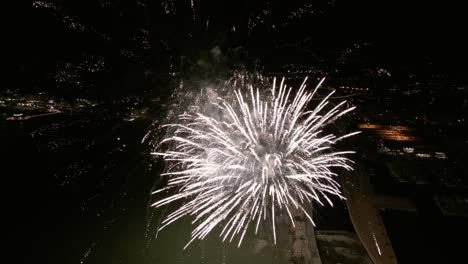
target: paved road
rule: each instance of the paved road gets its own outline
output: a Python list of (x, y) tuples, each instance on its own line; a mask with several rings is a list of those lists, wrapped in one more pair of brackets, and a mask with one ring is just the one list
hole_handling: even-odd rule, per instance
[[(351, 220), (360, 239), (367, 251), (370, 257), (375, 264), (396, 264), (397, 262), (392, 246), (389, 239), (379, 211), (379, 204), (386, 199), (380, 199), (373, 194), (368, 176), (364, 173), (356, 174), (357, 170), (351, 172), (342, 174), (342, 184), (347, 200), (346, 202)], [(401, 205), (407, 205), (403, 201)], [(387, 202), (392, 199), (387, 198)]]

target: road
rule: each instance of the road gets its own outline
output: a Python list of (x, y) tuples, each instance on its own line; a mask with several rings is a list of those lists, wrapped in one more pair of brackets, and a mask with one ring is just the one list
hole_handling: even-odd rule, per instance
[(376, 264), (396, 264), (397, 260), (395, 254), (388, 236), (379, 211), (380, 208), (391, 208), (409, 210), (415, 209), (411, 202), (402, 198), (388, 197), (379, 197), (374, 194), (370, 183), (369, 176), (364, 173), (357, 173), (364, 170), (356, 170), (347, 173), (343, 173), (341, 177), (343, 188), (347, 199), (346, 202), (349, 214), (355, 230), (373, 262)]

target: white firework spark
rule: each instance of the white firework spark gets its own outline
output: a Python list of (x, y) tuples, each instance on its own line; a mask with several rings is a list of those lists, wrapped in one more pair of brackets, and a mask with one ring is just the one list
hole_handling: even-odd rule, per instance
[(160, 207), (178, 200), (184, 200), (184, 204), (166, 217), (159, 230), (187, 215), (194, 217), (192, 224), (196, 225), (187, 246), (196, 239), (203, 239), (217, 226), (222, 226), (221, 239), (230, 241), (239, 234), (239, 247), (249, 226), (254, 225), (256, 234), (262, 221), (271, 221), (274, 240), (276, 244), (275, 215), (286, 213), (294, 227), (292, 210), (302, 212), (314, 224), (312, 218), (305, 208), (305, 204), (311, 204), (314, 200), (322, 206), (324, 200), (333, 205), (328, 195), (334, 195), (343, 199), (338, 182), (334, 179), (337, 175), (330, 169), (340, 167), (350, 170), (350, 160), (345, 156), (353, 151), (343, 151), (335, 152), (330, 148), (337, 142), (359, 132), (355, 132), (338, 137), (333, 134), (324, 135), (323, 128), (337, 118), (353, 110), (355, 107), (344, 109), (344, 101), (325, 112), (332, 91), (312, 111), (306, 108), (323, 80), (319, 83), (312, 93), (306, 91), (306, 78), (294, 97), (291, 88), (287, 88), (283, 79), (278, 87), (274, 78), (271, 94), (263, 95), (251, 86), (245, 94), (238, 90), (234, 92), (235, 98), (232, 103), (218, 97), (214, 111), (186, 113), (179, 117), (183, 122), (165, 125), (174, 129), (173, 135), (164, 139), (162, 143), (171, 142), (173, 147), (165, 152), (152, 153), (163, 157), (174, 165), (163, 175), (168, 176), (168, 186), (153, 193), (175, 188), (175, 193), (154, 203), (153, 207)]

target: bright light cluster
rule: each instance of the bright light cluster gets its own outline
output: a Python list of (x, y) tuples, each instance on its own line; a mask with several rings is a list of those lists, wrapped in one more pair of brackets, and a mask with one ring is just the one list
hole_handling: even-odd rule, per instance
[(174, 131), (161, 142), (172, 146), (166, 151), (159, 151), (152, 154), (164, 157), (171, 165), (163, 175), (169, 178), (166, 187), (153, 193), (158, 193), (175, 188), (174, 193), (155, 202), (153, 206), (157, 208), (179, 200), (183, 201), (178, 209), (168, 215), (163, 221), (160, 230), (184, 216), (192, 216), (195, 227), (187, 246), (196, 239), (203, 239), (218, 226), (222, 239), (232, 241), (235, 236), (239, 236), (239, 247), (249, 227), (253, 225), (256, 234), (261, 223), (266, 222), (272, 225), (274, 241), (276, 243), (275, 221), (278, 215), (287, 214), (294, 227), (293, 212), (301, 212), (314, 224), (312, 217), (305, 208), (314, 201), (323, 206), (323, 199), (333, 206), (328, 196), (333, 195), (343, 198), (333, 168), (339, 167), (351, 170), (349, 159), (345, 157), (350, 151), (335, 151), (331, 148), (336, 142), (358, 133), (356, 132), (340, 136), (324, 133), (323, 128), (341, 116), (353, 110), (354, 106), (346, 109), (344, 101), (335, 106), (330, 106), (329, 99), (333, 92), (319, 101), (315, 108), (309, 110), (308, 106), (322, 82), (311, 93), (306, 90), (307, 77), (296, 92), (286, 86), (283, 78), (278, 85), (275, 78), (269, 92), (265, 93), (251, 86), (235, 90), (233, 98), (216, 98), (210, 111), (191, 112), (182, 114), (179, 118), (179, 122), (165, 125)]

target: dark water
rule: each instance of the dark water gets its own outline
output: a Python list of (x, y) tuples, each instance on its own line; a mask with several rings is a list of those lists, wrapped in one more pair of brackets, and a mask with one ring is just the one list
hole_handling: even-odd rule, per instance
[[(1, 143), (4, 154), (3, 159), (7, 168), (8, 193), (11, 209), (10, 219), (14, 227), (11, 231), (12, 241), (20, 252), (15, 252), (19, 259), (23, 258), (40, 263), (76, 263), (91, 257), (94, 251), (126, 249), (117, 254), (108, 255), (116, 259), (124, 259), (127, 251), (144, 248), (145, 242), (130, 238), (139, 234), (144, 235), (146, 215), (146, 199), (154, 176), (145, 153), (144, 146), (139, 143), (146, 124), (142, 123), (119, 123), (114, 120), (106, 120), (100, 117), (82, 114), (33, 119), (21, 122), (4, 122), (1, 129), (2, 133)], [(116, 239), (117, 234), (122, 235), (126, 238)], [(23, 254), (25, 249), (29, 254)]]
[(410, 212), (390, 210), (382, 213), (386, 228), (399, 263), (461, 263), (460, 260), (466, 259), (466, 245), (465, 241), (468, 234), (466, 226), (468, 222), (466, 218), (458, 217), (442, 217), (436, 213), (420, 212)]

